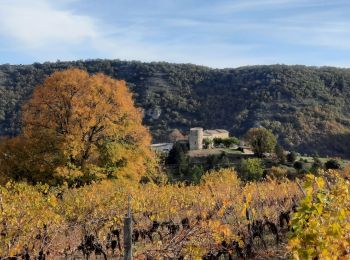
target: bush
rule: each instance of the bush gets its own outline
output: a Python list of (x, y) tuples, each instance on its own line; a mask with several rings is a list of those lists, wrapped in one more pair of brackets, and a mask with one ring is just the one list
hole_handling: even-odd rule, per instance
[(340, 163), (336, 160), (334, 159), (330, 159), (332, 160), (328, 160), (325, 164), (325, 168), (328, 170), (329, 169), (340, 169), (341, 167)]
[(294, 168), (299, 172), (304, 169), (304, 163), (301, 161), (296, 161), (293, 165)]
[(229, 158), (228, 158), (226, 153), (224, 152), (223, 151), (220, 155), (214, 154), (207, 156), (206, 161), (207, 166), (207, 170), (209, 170), (217, 168), (217, 169), (222, 168), (228, 167), (230, 164)]
[(216, 147), (225, 146), (223, 147), (229, 148), (231, 147), (235, 144), (239, 144), (239, 139), (235, 137), (230, 137), (228, 138), (214, 138), (213, 141), (215, 147)]
[(182, 178), (186, 181), (193, 184), (197, 184), (200, 182), (201, 178), (204, 174), (205, 172), (203, 168), (203, 166), (199, 165), (196, 165), (189, 167), (187, 175)]
[(288, 175), (288, 171), (287, 169), (283, 167), (273, 166), (272, 168), (267, 171), (267, 175), (272, 178), (278, 179), (282, 179), (287, 177)]
[(310, 169), (311, 174), (312, 173), (316, 173), (318, 170), (323, 168), (323, 165), (319, 158), (316, 157), (312, 160), (314, 161)]
[(239, 144), (239, 140), (235, 137), (228, 137), (230, 138), (226, 138), (222, 140), (223, 143), (225, 147), (229, 148), (236, 144)]
[(214, 138), (213, 141), (214, 147), (218, 147), (222, 145), (223, 143), (222, 142), (222, 138)]
[(277, 144), (275, 150), (276, 155), (278, 159), (281, 164), (285, 164), (286, 160), (286, 157), (285, 152), (282, 146)]
[(340, 176), (343, 176), (341, 177), (347, 180), (350, 180), (350, 166), (348, 165), (344, 167), (343, 166), (343, 170), (342, 168), (340, 172), (339, 171)]
[(349, 239), (350, 227), (349, 223), (350, 219), (350, 194), (349, 185), (347, 181), (335, 175), (336, 180), (333, 186), (329, 187), (325, 184), (327, 180), (323, 177), (307, 176), (307, 180), (304, 185), (304, 189), (306, 192), (306, 197), (301, 200), (296, 212), (292, 214), (291, 225), (293, 228), (289, 242), (289, 248), (293, 255), (293, 259), (349, 259), (349, 247), (350, 243)]
[(294, 163), (297, 157), (296, 153), (292, 151), (293, 152), (290, 152), (287, 156), (287, 161), (291, 163)]
[(185, 173), (188, 169), (188, 157), (186, 153), (187, 153), (188, 149), (187, 145), (177, 142), (170, 151), (166, 160), (167, 165), (174, 165), (176, 169), (176, 176), (180, 176)]
[(263, 175), (264, 169), (263, 170), (262, 160), (258, 158), (252, 158), (248, 159), (243, 159), (240, 163), (238, 167), (239, 175), (240, 178), (245, 181), (253, 181), (262, 179)]
[(210, 148), (213, 143), (213, 140), (212, 140), (208, 138), (204, 138), (203, 141), (203, 147), (206, 149)]

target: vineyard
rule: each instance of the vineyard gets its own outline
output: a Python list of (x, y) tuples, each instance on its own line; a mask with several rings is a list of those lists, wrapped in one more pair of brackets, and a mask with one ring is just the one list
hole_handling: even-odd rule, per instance
[[(217, 169), (201, 174), (196, 182), (172, 182), (162, 168), (161, 159), (149, 149), (151, 139), (147, 128), (142, 126), (141, 113), (133, 104), (132, 96), (123, 81), (116, 81), (101, 74), (91, 76), (83, 71), (74, 69), (55, 73), (36, 89), (31, 100), (23, 106), (22, 134), (15, 137), (0, 139), (0, 259), (120, 259), (131, 254), (136, 259), (266, 259), (276, 257), (302, 259), (333, 259), (350, 257), (350, 202), (349, 167), (335, 170), (323, 170), (321, 163), (312, 174), (298, 170), (298, 178), (290, 177), (274, 167), (275, 174), (263, 176), (263, 168), (246, 166), (246, 175), (261, 172), (261, 178), (242, 178), (233, 168)], [(260, 162), (257, 157), (250, 162)], [(242, 172), (243, 166), (236, 169)]]
[(50, 189), (46, 186), (30, 186), (22, 183), (18, 184), (10, 183), (1, 189), (1, 233), (2, 237), (0, 256), (36, 257), (40, 259), (81, 255), (87, 258), (92, 255), (101, 255), (106, 259), (110, 257), (119, 257), (123, 255), (122, 232), (122, 222), (127, 210), (128, 195), (132, 197), (131, 202), (133, 217), (133, 228), (134, 257), (138, 259), (156, 259), (160, 256), (179, 259), (184, 257), (191, 258), (215, 259), (221, 255), (229, 257), (251, 257), (259, 247), (266, 247), (267, 242), (280, 243), (289, 222), (289, 215), (302, 195), (296, 183), (289, 181), (278, 182), (273, 180), (242, 185), (232, 169), (209, 173), (204, 176), (198, 186), (185, 186), (181, 184), (158, 186), (154, 184), (138, 185), (128, 183), (108, 181), (76, 189)]
[[(350, 238), (349, 212), (350, 206), (349, 182), (335, 172), (327, 172), (327, 176), (306, 175), (302, 188), (298, 181), (268, 179), (261, 182), (241, 183), (233, 169), (223, 169), (210, 172), (203, 176), (199, 185), (171, 184), (139, 184), (125, 180), (111, 181), (104, 181), (78, 188), (58, 187), (43, 185), (32, 186), (25, 183), (10, 182), (0, 189), (1, 229), (0, 259), (55, 259), (59, 258), (72, 259), (78, 258), (119, 259), (125, 255), (123, 240), (123, 220), (130, 205), (132, 209), (132, 239), (135, 259), (157, 259), (164, 257), (171, 259), (219, 259), (253, 258), (264, 255), (266, 260), (275, 253), (270, 249), (275, 246), (283, 248), (283, 257), (294, 256), (295, 259), (307, 259), (321, 256), (320, 259), (329, 259), (333, 256), (345, 256), (349, 254)], [(289, 247), (284, 246), (289, 238)]]
[(134, 227), (132, 235), (135, 259), (157, 259), (161, 257), (176, 259), (217, 259), (221, 256), (229, 259), (254, 257), (260, 250), (266, 250), (268, 245), (281, 243), (286, 237), (288, 230), (292, 236), (289, 242), (289, 249), (293, 254), (295, 259), (321, 256), (321, 259), (328, 259), (332, 256), (346, 256), (349, 252), (350, 239), (349, 210), (350, 195), (348, 181), (339, 177), (328, 182), (327, 178), (309, 176), (304, 185), (305, 191), (296, 182), (268, 180), (258, 183), (242, 184), (230, 168), (206, 174), (199, 185), (194, 186), (174, 185), (136, 185), (129, 182), (119, 182), (107, 181), (76, 189), (56, 188), (40, 185), (34, 187), (23, 183), (9, 183), (0, 189), (1, 227), (1, 236), (0, 253), (1, 259), (48, 259), (82, 257), (86, 259), (97, 256), (103, 259), (121, 258), (123, 254), (123, 221), (128, 205), (130, 195)]

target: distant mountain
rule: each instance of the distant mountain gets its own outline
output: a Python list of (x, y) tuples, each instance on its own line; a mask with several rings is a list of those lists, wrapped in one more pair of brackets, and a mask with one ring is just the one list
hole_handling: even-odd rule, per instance
[(0, 65), (0, 135), (14, 135), (20, 132), (19, 112), (21, 105), (31, 95), (33, 88), (54, 71), (74, 67), (85, 69), (91, 73), (101, 72), (118, 79), (125, 79), (134, 94), (136, 102), (144, 111), (144, 123), (149, 126), (155, 141), (165, 141), (171, 129), (177, 128), (185, 131), (192, 126), (202, 126), (206, 128), (226, 128), (234, 135), (241, 136), (249, 127), (262, 126), (272, 129), (286, 149), (293, 149), (302, 153), (339, 156), (350, 156), (350, 69), (343, 69), (328, 67), (287, 66), (283, 65), (253, 66), (230, 69), (216, 69), (188, 64), (126, 62), (118, 60), (86, 60), (88, 61), (62, 62), (26, 65)]

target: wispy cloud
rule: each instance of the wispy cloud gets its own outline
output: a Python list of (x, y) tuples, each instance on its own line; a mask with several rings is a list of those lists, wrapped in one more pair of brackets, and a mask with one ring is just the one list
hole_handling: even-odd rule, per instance
[(259, 25), (261, 30), (262, 27), (273, 28), (273, 30), (266, 30), (269, 36), (286, 44), (290, 44), (299, 45), (301, 50), (306, 46), (323, 47), (328, 49), (328, 51), (341, 50), (345, 50), (350, 49), (350, 20), (343, 17), (348, 15), (346, 9), (336, 8), (328, 10), (313, 10), (306, 12), (301, 12), (297, 14), (291, 14), (286, 17), (279, 17), (268, 20), (266, 24)]
[(285, 5), (295, 4), (299, 4), (303, 0), (238, 0), (234, 1), (226, 1), (222, 3), (215, 6), (213, 10), (214, 12), (223, 13), (230, 13), (234, 12), (251, 11), (262, 8), (272, 8), (276, 9), (285, 7)]
[(11, 37), (24, 47), (29, 48), (40, 48), (52, 44), (77, 44), (87, 39), (95, 38), (97, 35), (97, 30), (95, 23), (91, 17), (75, 14), (66, 10), (59, 10), (55, 9), (46, 1), (5, 0), (0, 3), (0, 34)]
[[(91, 52), (89, 57), (112, 58), (119, 58), (133, 60), (156, 61), (166, 60), (176, 62), (188, 62), (219, 67), (247, 64), (253, 61), (253, 58), (245, 57), (243, 53), (249, 51), (254, 45), (236, 43), (236, 44), (219, 43), (209, 35), (204, 37), (193, 34), (173, 35), (158, 42), (151, 39), (156, 38), (161, 38), (168, 34), (165, 29), (169, 27), (195, 27), (210, 28), (214, 25), (207, 21), (190, 19), (191, 18), (176, 19), (164, 18), (163, 25), (155, 26), (154, 30), (150, 30), (149, 24), (143, 18), (135, 20), (126, 26), (120, 27), (116, 24), (112, 26), (100, 23), (100, 21), (89, 16), (77, 14), (67, 10), (59, 9), (46, 0), (38, 0), (33, 3), (22, 0), (0, 2), (0, 36), (5, 37), (10, 37), (16, 42), (14, 47), (23, 51), (35, 53), (38, 60), (74, 59), (79, 58), (79, 52)], [(235, 59), (230, 58), (226, 55), (234, 55)], [(199, 40), (204, 45), (198, 45)]]
[(312, 65), (335, 64), (350, 65), (350, 21), (348, 14), (350, 3), (345, 0), (330, 1), (324, 0), (217, 0), (106, 0), (102, 1), (84, 0), (63, 0), (59, 1), (49, 0), (0, 0), (0, 62), (25, 62), (94, 58), (113, 58), (152, 61), (188, 62), (217, 67), (224, 67), (254, 64), (279, 63), (295, 64), (300, 63)]

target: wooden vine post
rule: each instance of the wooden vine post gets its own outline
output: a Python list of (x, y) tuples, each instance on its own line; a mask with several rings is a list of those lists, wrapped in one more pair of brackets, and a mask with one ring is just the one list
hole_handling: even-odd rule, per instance
[(124, 217), (124, 241), (124, 260), (131, 260), (133, 259), (132, 254), (132, 232), (133, 234), (132, 227), (132, 221), (131, 202), (131, 197), (129, 194), (128, 201), (128, 211), (126, 217)]

